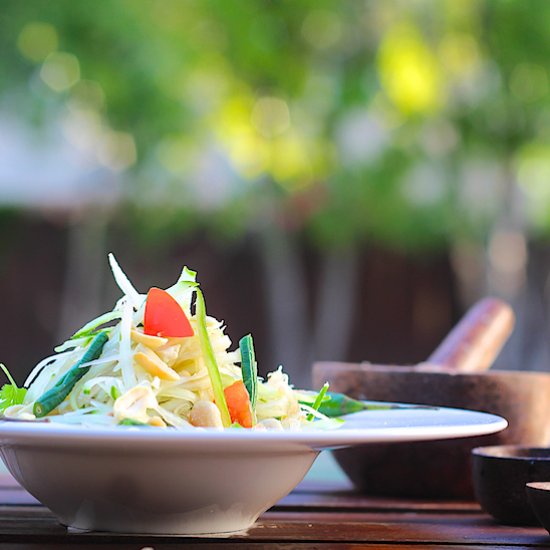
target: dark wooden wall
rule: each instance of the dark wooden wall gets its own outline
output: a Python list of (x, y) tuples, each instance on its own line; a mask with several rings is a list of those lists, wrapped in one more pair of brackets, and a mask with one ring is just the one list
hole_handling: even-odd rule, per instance
[[(455, 298), (454, 280), (447, 256), (444, 252), (427, 257), (402, 254), (372, 247), (362, 251), (359, 262), (360, 276), (349, 352), (342, 360), (394, 363), (412, 363), (425, 359), (450, 328), (460, 314)], [(20, 382), (38, 360), (51, 353), (55, 344), (64, 283), (68, 234), (67, 225), (42, 218), (16, 216), (4, 222), (0, 243), (0, 357)], [(198, 270), (210, 313), (226, 322), (232, 341), (251, 331), (254, 335), (261, 372), (272, 370), (276, 365), (264, 365), (270, 347), (264, 284), (255, 246), (247, 239), (235, 243), (215, 242), (203, 235), (187, 237), (160, 251), (145, 248), (126, 234), (109, 230), (107, 250), (113, 250), (129, 276), (142, 292), (154, 284), (165, 288), (176, 279), (183, 263)], [(107, 257), (101, 266), (89, 265), (90, 269), (105, 269), (105, 292), (97, 306), (98, 314), (111, 308), (119, 293), (108, 272)], [(314, 279), (320, 253), (301, 243), (306, 272)], [(315, 315), (314, 295), (309, 298), (311, 314)], [(73, 324), (78, 329), (80, 319)]]

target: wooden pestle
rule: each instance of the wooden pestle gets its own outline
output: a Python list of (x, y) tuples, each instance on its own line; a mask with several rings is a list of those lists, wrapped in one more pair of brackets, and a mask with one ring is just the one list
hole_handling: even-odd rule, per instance
[(496, 298), (488, 297), (476, 303), (465, 315), (430, 356), (426, 362), (419, 365), (415, 368), (424, 371), (453, 371), (467, 373), (482, 372), (489, 369), (509, 337), (514, 327), (515, 317), (512, 308), (506, 303)]

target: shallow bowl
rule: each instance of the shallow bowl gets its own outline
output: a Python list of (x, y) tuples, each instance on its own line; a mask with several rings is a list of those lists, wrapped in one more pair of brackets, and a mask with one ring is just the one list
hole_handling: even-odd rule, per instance
[(62, 524), (78, 529), (136, 533), (150, 533), (186, 535), (227, 533), (244, 530), (251, 526), (259, 515), (292, 490), (302, 480), (321, 449), (365, 443), (442, 438), (494, 432), (507, 426), (504, 420), (493, 415), (448, 409), (430, 409), (401, 406), (396, 410), (378, 410), (348, 415), (340, 428), (333, 430), (312, 429), (303, 431), (201, 430), (184, 431), (135, 427), (90, 428), (39, 422), (0, 422), (0, 454), (11, 473), (22, 486), (52, 511)]
[(208, 534), (241, 531), (251, 526), (259, 515), (292, 490), (306, 474), (319, 452), (307, 446), (281, 442), (266, 441), (252, 450), (250, 441), (223, 438), (223, 433), (198, 432), (182, 439), (178, 433), (152, 433), (152, 429), (85, 430), (56, 425), (27, 426), (28, 438), (1, 434), (1, 455), (10, 472), (20, 484), (54, 513), (62, 524), (78, 529), (135, 533), (180, 534)]
[(314, 365), (313, 372), (314, 387), (320, 387), (325, 381), (329, 381), (331, 391), (344, 393), (359, 399), (416, 403), (489, 412), (507, 418), (509, 425), (507, 429), (494, 435), (459, 440), (364, 446), (334, 452), (336, 459), (359, 490), (368, 494), (410, 497), (471, 499), (474, 495), (470, 454), (474, 447), (491, 445), (514, 444), (542, 447), (550, 442), (550, 373), (506, 371), (490, 371), (482, 373), (468, 373), (420, 371), (412, 367), (392, 367), (367, 364), (325, 362)]

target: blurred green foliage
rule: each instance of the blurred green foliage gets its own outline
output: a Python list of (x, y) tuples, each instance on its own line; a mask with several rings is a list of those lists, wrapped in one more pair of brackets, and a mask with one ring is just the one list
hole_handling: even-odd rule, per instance
[(55, 115), (71, 141), (96, 153), (99, 162), (120, 173), (127, 183), (133, 213), (129, 216), (150, 238), (165, 239), (199, 225), (230, 236), (274, 222), (289, 230), (305, 231), (321, 246), (342, 246), (371, 239), (400, 248), (433, 248), (464, 236), (482, 236), (500, 212), (512, 186), (519, 191), (528, 223), (534, 232), (550, 232), (550, 2), (543, 0), (416, 0), (353, 1), (321, 0), (109, 0), (98, 2), (3, 0), (0, 7), (0, 89), (3, 103), (34, 123)]

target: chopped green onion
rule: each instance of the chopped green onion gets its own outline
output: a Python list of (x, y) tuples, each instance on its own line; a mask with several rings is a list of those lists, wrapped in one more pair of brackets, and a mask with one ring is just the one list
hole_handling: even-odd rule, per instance
[(133, 419), (129, 418), (125, 418), (118, 423), (119, 426), (143, 426), (150, 427), (149, 424)]
[[(315, 411), (318, 411), (328, 390), (329, 386), (329, 382), (326, 382), (321, 389), (318, 394), (311, 408)], [(311, 422), (314, 418), (314, 414), (313, 413), (309, 413), (306, 419)]]
[(113, 385), (110, 390), (110, 394), (113, 400), (117, 400), (120, 395), (120, 392), (117, 387)]

